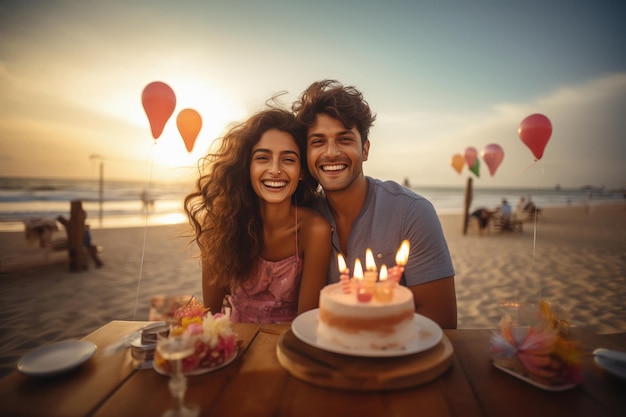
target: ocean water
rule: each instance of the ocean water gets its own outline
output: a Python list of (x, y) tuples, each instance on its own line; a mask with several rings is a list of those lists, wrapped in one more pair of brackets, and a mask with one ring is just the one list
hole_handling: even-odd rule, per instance
[[(183, 208), (183, 198), (192, 188), (194, 184), (140, 182), (136, 181), (104, 181), (101, 188), (98, 179), (57, 179), (0, 177), (0, 231), (24, 231), (23, 221), (29, 218), (40, 217), (56, 218), (59, 214), (69, 217), (70, 204), (71, 200), (81, 200), (87, 215), (87, 222), (93, 228), (134, 227), (183, 223), (187, 221)], [(594, 204), (625, 204), (624, 190), (609, 190), (598, 188), (559, 189), (555, 188), (481, 188), (474, 185), (471, 210), (479, 207), (496, 208), (505, 197), (514, 208), (521, 197), (531, 196), (537, 207), (582, 206), (590, 202)], [(414, 191), (429, 199), (439, 214), (453, 214), (462, 213), (465, 193), (464, 187), (411, 186)], [(145, 191), (154, 204), (145, 206), (141, 196)]]
[[(98, 180), (27, 178), (0, 177), (0, 231), (24, 231), (23, 221), (29, 218), (41, 217), (46, 218), (56, 218), (59, 214), (69, 218), (71, 201), (80, 200), (87, 215), (87, 222), (93, 228), (133, 227), (183, 223), (187, 221), (183, 209), (183, 198), (192, 188), (194, 184), (171, 184), (131, 181), (104, 181), (101, 186)], [(145, 205), (141, 198), (145, 192), (153, 203)]]

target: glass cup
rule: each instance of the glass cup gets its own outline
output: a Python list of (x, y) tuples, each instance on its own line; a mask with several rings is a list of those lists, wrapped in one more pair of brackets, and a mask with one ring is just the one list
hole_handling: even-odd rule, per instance
[(172, 368), (170, 380), (168, 384), (170, 392), (176, 401), (176, 405), (175, 409), (167, 410), (162, 417), (196, 417), (199, 413), (199, 407), (185, 404), (184, 398), (187, 387), (187, 381), (182, 369), (182, 360), (195, 352), (195, 346), (196, 338), (185, 335), (171, 335), (165, 332), (158, 335), (156, 348), (158, 355), (169, 362)]

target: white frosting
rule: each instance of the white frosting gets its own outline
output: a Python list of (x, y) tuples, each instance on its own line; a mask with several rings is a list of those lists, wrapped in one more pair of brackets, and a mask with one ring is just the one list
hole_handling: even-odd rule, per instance
[(380, 302), (374, 298), (367, 302), (359, 302), (355, 293), (345, 294), (342, 289), (341, 284), (332, 284), (325, 287), (320, 294), (320, 311), (317, 329), (317, 335), (320, 340), (327, 343), (333, 343), (348, 349), (403, 349), (408, 342), (416, 336), (416, 329), (414, 325), (414, 304), (412, 292), (405, 287), (399, 286), (394, 288), (392, 299), (387, 302)]

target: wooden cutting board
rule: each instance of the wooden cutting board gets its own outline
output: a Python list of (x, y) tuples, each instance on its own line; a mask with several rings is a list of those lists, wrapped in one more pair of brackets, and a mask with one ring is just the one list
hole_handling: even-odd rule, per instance
[(350, 390), (365, 391), (395, 390), (427, 383), (437, 378), (449, 368), (453, 361), (453, 346), (445, 334), (439, 344), (426, 351), (405, 356), (391, 357), (364, 357), (350, 356), (326, 351), (307, 344), (296, 337), (290, 329), (280, 336), (277, 343), (277, 355), (279, 363), (294, 377), (319, 386)]

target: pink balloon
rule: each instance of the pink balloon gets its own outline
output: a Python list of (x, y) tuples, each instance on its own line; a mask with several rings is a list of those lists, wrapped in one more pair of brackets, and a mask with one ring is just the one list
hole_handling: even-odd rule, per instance
[(532, 114), (524, 119), (521, 123), (518, 129), (518, 134), (523, 143), (529, 148), (537, 160), (542, 158), (546, 146), (552, 134), (552, 125), (549, 119), (542, 114)]
[(478, 154), (477, 149), (473, 147), (469, 147), (465, 149), (465, 159), (467, 163), (468, 167), (472, 167), (474, 164)]
[(477, 158), (476, 158), (473, 165), (469, 168), (472, 173), (478, 178), (480, 177), (480, 160)]
[(170, 86), (160, 81), (156, 81), (149, 84), (145, 87), (142, 93), (142, 103), (150, 124), (153, 138), (156, 139), (161, 135), (166, 123), (174, 111), (176, 104), (176, 98), (174, 92)]
[(504, 157), (504, 152), (501, 146), (497, 144), (488, 144), (481, 153), (482, 157), (489, 169), (491, 176), (495, 174), (502, 161)]

